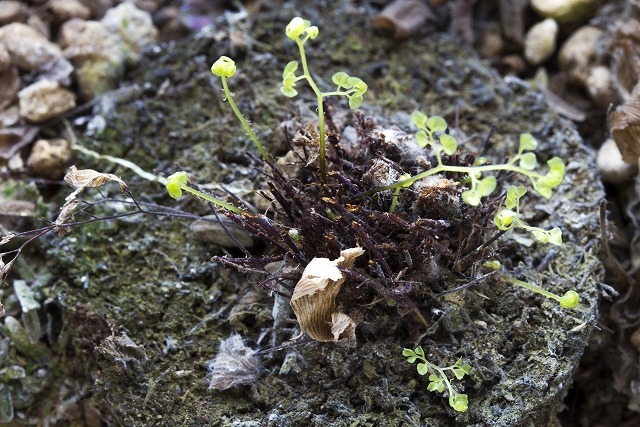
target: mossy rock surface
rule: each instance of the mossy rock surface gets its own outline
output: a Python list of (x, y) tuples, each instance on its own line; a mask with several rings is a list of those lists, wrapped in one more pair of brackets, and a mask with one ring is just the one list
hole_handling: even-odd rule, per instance
[[(462, 356), (475, 370), (458, 385), (469, 395), (469, 411), (455, 414), (442, 398), (426, 390), (427, 381), (401, 355), (403, 348), (417, 344), (391, 336), (377, 340), (361, 339), (355, 349), (343, 349), (331, 344), (307, 343), (262, 355), (263, 374), (255, 383), (222, 392), (207, 390), (207, 365), (215, 356), (220, 341), (237, 330), (252, 348), (264, 348), (292, 337), (290, 328), (271, 336), (273, 299), (266, 294), (237, 309), (256, 281), (207, 260), (221, 249), (189, 238), (188, 221), (147, 215), (89, 225), (50, 241), (51, 270), (59, 277), (55, 289), (71, 350), (60, 359), (65, 371), (90, 389), (91, 403), (110, 425), (271, 426), (433, 425), (522, 426), (551, 424), (561, 404), (597, 315), (597, 289), (600, 282), (598, 204), (603, 195), (590, 152), (584, 148), (575, 129), (548, 109), (542, 96), (517, 79), (503, 79), (447, 35), (439, 34), (400, 43), (375, 33), (369, 25), (370, 11), (346, 2), (287, 2), (280, 10), (262, 13), (231, 30), (246, 41), (246, 49), (232, 53), (226, 26), (189, 40), (150, 51), (134, 78), (140, 89), (137, 99), (122, 103), (107, 117), (107, 130), (97, 138), (83, 138), (80, 142), (96, 151), (125, 158), (165, 176), (179, 169), (187, 169), (200, 184), (221, 183), (231, 188), (251, 188), (261, 180), (243, 151), (253, 149), (223, 101), (217, 80), (208, 72), (212, 62), (221, 55), (235, 56), (239, 72), (230, 82), (238, 104), (271, 151), (282, 155), (286, 135), (280, 123), (288, 118), (312, 118), (314, 99), (306, 90), (293, 103), (279, 95), (281, 69), (297, 52), (282, 30), (293, 16), (303, 15), (320, 28), (320, 35), (308, 51), (310, 67), (326, 83), (338, 69), (360, 77), (370, 85), (362, 111), (380, 124), (407, 127), (414, 108), (443, 116), (468, 136), (463, 146), (476, 153), (492, 127), (496, 128), (483, 154), (499, 162), (515, 151), (519, 133), (530, 132), (539, 140), (542, 161), (558, 155), (568, 163), (566, 180), (550, 201), (530, 196), (524, 209), (527, 221), (542, 227), (562, 227), (565, 243), (559, 248), (536, 244), (528, 247), (509, 238), (500, 241), (502, 253), (509, 255), (505, 267), (516, 277), (538, 283), (559, 294), (574, 287), (582, 298), (578, 310), (564, 311), (553, 302), (498, 281), (481, 284), (439, 304), (444, 313), (437, 329), (421, 341), (432, 361), (449, 365)], [(179, 207), (205, 215), (209, 209), (193, 199), (170, 200), (160, 185), (145, 182), (113, 166), (79, 156), (76, 166), (114, 172), (126, 179), (137, 200)], [(334, 103), (334, 116), (350, 125), (345, 103)]]

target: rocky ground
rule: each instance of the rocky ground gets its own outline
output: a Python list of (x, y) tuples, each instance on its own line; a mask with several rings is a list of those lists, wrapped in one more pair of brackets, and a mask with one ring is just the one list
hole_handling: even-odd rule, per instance
[[(564, 426), (636, 425), (640, 420), (638, 354), (640, 347), (638, 276), (638, 196), (640, 189), (636, 181), (640, 148), (635, 135), (639, 118), (636, 86), (640, 75), (640, 8), (632, 1), (565, 0), (561, 1), (520, 0), (514, 1), (437, 0), (370, 1), (344, 3), (376, 11), (368, 25), (398, 45), (440, 32), (449, 32), (487, 61), (507, 79), (517, 79), (543, 93), (549, 106), (559, 115), (574, 122), (588, 146), (598, 151), (597, 164), (600, 177), (606, 186), (609, 203), (602, 256), (608, 272), (601, 291), (603, 300), (597, 325), (557, 421)], [(109, 132), (105, 118), (118, 104), (127, 103), (140, 108), (139, 116), (144, 118), (144, 105), (136, 105), (136, 97), (148, 88), (129, 85), (144, 59), (165, 51), (156, 45), (175, 43), (208, 26), (209, 37), (226, 45), (231, 52), (245, 52), (261, 42), (248, 36), (253, 23), (285, 6), (279, 1), (228, 2), (220, 1), (110, 1), (59, 0), (22, 2), (3, 0), (0, 4), (0, 183), (0, 235), (26, 230), (34, 224), (30, 219), (48, 216), (46, 202), (60, 199), (60, 181), (69, 165), (93, 154), (76, 142), (68, 128), (80, 129), (86, 137)], [(34, 280), (33, 271), (47, 260), (35, 249), (27, 264), (16, 263), (0, 293), (7, 315), (0, 333), (0, 421), (20, 424), (38, 391), (36, 386), (22, 402), (11, 384), (38, 373), (25, 371), (11, 354), (40, 352), (52, 358), (40, 333), (31, 328), (42, 317), (57, 317), (47, 298), (55, 298), (55, 290), (31, 294), (26, 283)], [(60, 426), (74, 421), (61, 415), (61, 402), (71, 406), (87, 425), (101, 425), (94, 404), (80, 404), (50, 397)], [(126, 353), (128, 363), (139, 364), (144, 357), (126, 335), (115, 335), (101, 351), (111, 354)], [(15, 329), (26, 329), (25, 343), (16, 339)], [(172, 92), (169, 79), (157, 91)], [(154, 79), (161, 79), (163, 70), (155, 70)], [(8, 265), (12, 258), (3, 255), (2, 262)], [(96, 334), (110, 329), (105, 323)], [(154, 169), (152, 158), (147, 169)]]

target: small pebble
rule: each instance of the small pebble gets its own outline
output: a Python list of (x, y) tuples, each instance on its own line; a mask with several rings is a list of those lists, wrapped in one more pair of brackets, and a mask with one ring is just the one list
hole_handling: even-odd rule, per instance
[(24, 20), (28, 12), (28, 8), (23, 2), (19, 1), (14, 1), (4, 0), (0, 2), (0, 26), (2, 26), (14, 22), (19, 22)]
[(18, 93), (20, 114), (24, 118), (32, 122), (39, 123), (59, 116), (70, 110), (76, 106), (74, 94), (70, 91), (61, 87), (58, 82), (47, 80), (42, 80), (23, 89)]
[(236, 240), (246, 248), (253, 247), (254, 243), (253, 239), (250, 234), (238, 225), (227, 218), (223, 215), (220, 215), (220, 220), (224, 223), (224, 227), (219, 223), (214, 215), (205, 216), (203, 220), (196, 220), (190, 226), (190, 230), (194, 239), (207, 242), (213, 243), (222, 247), (237, 248), (237, 242), (229, 235), (229, 231)]
[(628, 163), (624, 161), (615, 141), (612, 139), (607, 139), (603, 144), (598, 151), (596, 161), (598, 170), (603, 182), (611, 184), (618, 184), (627, 181), (637, 174), (638, 168), (638, 163)]
[(88, 19), (91, 17), (91, 10), (86, 6), (77, 0), (50, 0), (48, 4), (50, 9), (57, 18), (62, 22), (73, 18)]
[(63, 24), (60, 31), (60, 43), (63, 49), (63, 53), (66, 58), (70, 59), (76, 68), (76, 77), (78, 82), (80, 97), (86, 101), (116, 88), (124, 73), (124, 56), (118, 38), (110, 33), (109, 29), (101, 22), (72, 19)]
[(540, 15), (546, 18), (552, 18), (561, 23), (578, 23), (586, 20), (597, 12), (600, 0), (531, 0), (531, 7)]
[(601, 65), (592, 68), (589, 76), (586, 82), (586, 88), (593, 102), (599, 107), (606, 108), (610, 105), (619, 102), (613, 85), (613, 81), (611, 72), (609, 68)]
[(558, 33), (558, 24), (554, 19), (549, 18), (532, 26), (525, 36), (524, 45), (525, 50), (524, 55), (527, 61), (533, 65), (538, 65), (549, 59), (556, 49), (556, 41)]
[(12, 23), (0, 28), (0, 44), (4, 45), (10, 54), (13, 64), (26, 71), (32, 71), (45, 66), (52, 61), (62, 57), (62, 53), (59, 47), (47, 39), (35, 29), (25, 24), (19, 23)]
[[(133, 3), (125, 2), (107, 11), (101, 22), (112, 34), (120, 38), (121, 42), (121, 47), (124, 53), (127, 65), (132, 66), (137, 64), (140, 60), (143, 48), (147, 45), (156, 41), (158, 37), (158, 29), (154, 26), (151, 15), (148, 12), (138, 9)], [(126, 26), (122, 24), (126, 22)]]
[(596, 57), (596, 45), (603, 32), (598, 28), (591, 26), (583, 26), (572, 34), (565, 42), (560, 49), (558, 55), (558, 61), (561, 69), (569, 74), (572, 80), (585, 85), (591, 72), (591, 68), (595, 65)]
[(60, 179), (64, 174), (66, 167), (71, 159), (73, 153), (70, 142), (62, 138), (58, 138), (50, 140), (41, 139), (35, 142), (30, 155), (27, 161), (27, 166), (32, 172), (38, 176), (49, 179)]

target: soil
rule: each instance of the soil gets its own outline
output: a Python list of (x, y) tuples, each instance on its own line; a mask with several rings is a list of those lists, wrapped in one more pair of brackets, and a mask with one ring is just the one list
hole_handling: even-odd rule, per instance
[[(286, 153), (288, 138), (313, 120), (314, 98), (305, 90), (291, 103), (279, 94), (281, 70), (297, 53), (282, 31), (292, 16), (302, 15), (320, 28), (320, 36), (307, 52), (310, 66), (323, 85), (339, 69), (360, 77), (370, 85), (361, 114), (380, 126), (410, 130), (410, 113), (415, 109), (443, 116), (463, 136), (461, 150), (500, 162), (516, 151), (518, 134), (528, 131), (537, 137), (541, 161), (558, 155), (568, 164), (565, 181), (550, 201), (529, 194), (524, 211), (528, 223), (545, 228), (561, 226), (564, 242), (559, 250), (506, 236), (491, 246), (512, 276), (540, 284), (557, 294), (575, 288), (582, 299), (578, 310), (562, 310), (556, 303), (492, 278), (463, 291), (431, 299), (421, 308), (429, 314), (430, 328), (423, 328), (397, 300), (372, 298), (380, 318), (367, 318), (358, 327), (356, 349), (305, 340), (289, 343), (299, 330), (291, 312), (283, 318), (273, 314), (280, 300), (260, 286), (262, 275), (245, 275), (210, 259), (215, 255), (243, 256), (241, 252), (193, 239), (185, 213), (197, 216), (211, 214), (210, 208), (194, 198), (170, 199), (160, 184), (147, 182), (113, 165), (78, 154), (76, 165), (122, 176), (136, 200), (151, 212), (87, 224), (64, 235), (38, 241), (46, 268), (34, 286), (43, 302), (47, 350), (22, 352), (12, 346), (6, 361), (25, 367), (26, 377), (10, 381), (17, 416), (13, 426), (48, 421), (52, 425), (218, 425), (249, 426), (328, 425), (539, 426), (554, 425), (598, 316), (600, 285), (603, 279), (598, 211), (604, 193), (595, 172), (593, 152), (584, 145), (573, 125), (549, 109), (543, 97), (517, 78), (503, 79), (448, 34), (437, 33), (400, 43), (370, 30), (372, 10), (350, 3), (295, 1), (231, 29), (224, 27), (177, 42), (153, 47), (131, 77), (131, 99), (120, 99), (116, 109), (103, 114), (107, 126), (102, 134), (88, 137), (80, 125), (73, 127), (79, 143), (97, 152), (128, 159), (146, 170), (165, 176), (182, 168), (206, 190), (220, 191), (215, 182), (254, 201), (259, 198), (253, 190), (264, 188), (261, 164), (245, 152), (253, 148), (222, 99), (219, 83), (208, 71), (212, 61), (222, 55), (233, 56), (240, 71), (230, 82), (238, 105), (274, 157)], [(469, 395), (469, 411), (458, 414), (448, 407), (446, 399), (427, 391), (427, 382), (402, 355), (402, 348), (423, 345), (430, 360), (446, 366), (461, 357), (474, 371), (456, 386)], [(239, 332), (249, 347), (259, 351), (260, 376), (253, 383), (221, 391), (208, 389), (209, 368), (221, 341)], [(100, 192), (85, 192), (93, 216), (110, 216), (136, 209), (112, 187)], [(364, 131), (344, 102), (330, 103), (338, 139), (348, 126)], [(455, 281), (436, 278), (442, 292), (474, 277), (467, 272)], [(358, 294), (361, 284), (350, 278), (343, 287), (346, 295)], [(158, 206), (176, 206), (175, 216), (155, 215)], [(253, 255), (271, 254), (268, 246), (257, 241)], [(49, 201), (60, 207), (63, 193)], [(499, 177), (503, 189), (512, 177)]]

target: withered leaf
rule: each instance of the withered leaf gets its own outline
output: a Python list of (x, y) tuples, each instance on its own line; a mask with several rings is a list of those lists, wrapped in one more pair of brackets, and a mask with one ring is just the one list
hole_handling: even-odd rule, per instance
[(336, 297), (346, 278), (339, 268), (350, 268), (358, 257), (364, 253), (363, 249), (358, 247), (342, 250), (339, 257), (333, 261), (326, 258), (315, 258), (307, 265), (294, 289), (290, 304), (298, 320), (301, 330), (309, 335), (312, 339), (323, 342), (333, 342), (339, 345), (350, 347), (355, 346), (355, 322), (347, 315), (336, 311)]
[(107, 173), (103, 173), (89, 169), (78, 170), (75, 166), (71, 166), (63, 179), (70, 185), (77, 189), (70, 194), (65, 199), (65, 204), (61, 207), (61, 212), (55, 222), (56, 230), (60, 235), (66, 234), (68, 229), (60, 226), (69, 222), (74, 219), (75, 209), (79, 204), (75, 200), (78, 194), (86, 188), (93, 188), (102, 186), (110, 182), (115, 182), (119, 185), (120, 191), (124, 192), (128, 187), (120, 178), (115, 175)]
[(102, 186), (109, 182), (114, 182), (118, 183), (121, 192), (127, 190), (127, 186), (120, 178), (113, 174), (103, 173), (89, 169), (78, 170), (75, 166), (71, 166), (63, 179), (71, 186), (79, 189), (88, 187), (93, 188)]
[(255, 351), (249, 347), (245, 345), (240, 335), (234, 334), (228, 338), (221, 341), (218, 352), (214, 360), (210, 362), (208, 367), (211, 377), (209, 385), (209, 389), (223, 390), (243, 384), (250, 384), (256, 381), (260, 373), (260, 364)]
[(434, 15), (424, 1), (416, 0), (395, 0), (386, 6), (379, 15), (373, 18), (372, 25), (378, 29), (393, 32), (396, 39), (403, 39), (408, 38), (418, 33), (429, 21), (434, 19)]
[(616, 143), (624, 161), (630, 163), (635, 163), (640, 155), (640, 91), (634, 89), (633, 99), (627, 103), (618, 107), (608, 116), (608, 126), (612, 137)]

